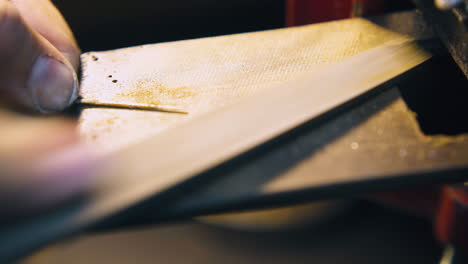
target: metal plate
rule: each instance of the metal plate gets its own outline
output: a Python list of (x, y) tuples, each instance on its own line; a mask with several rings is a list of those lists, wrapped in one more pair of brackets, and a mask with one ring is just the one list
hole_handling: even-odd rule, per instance
[[(167, 105), (173, 105), (177, 107), (186, 107), (190, 114), (184, 115), (165, 113), (117, 109), (87, 108), (81, 116), (81, 128), (86, 139), (104, 152), (114, 151), (130, 144), (141, 148), (131, 146), (130, 152), (122, 152), (123, 158), (127, 158), (117, 165), (128, 164), (120, 171), (114, 171), (116, 175), (110, 174), (106, 176), (115, 176), (124, 173), (126, 178), (115, 177), (102, 186), (98, 186), (94, 196), (89, 197), (83, 204), (77, 204), (55, 214), (50, 215), (31, 223), (20, 223), (14, 227), (0, 228), (2, 238), (8, 241), (2, 249), (0, 256), (8, 258), (27, 251), (42, 244), (75, 232), (81, 231), (85, 228), (106, 216), (112, 216), (108, 220), (119, 223), (126, 222), (121, 219), (130, 217), (139, 221), (145, 220), (145, 215), (152, 220), (166, 216), (166, 217), (189, 213), (186, 209), (188, 204), (192, 211), (201, 212), (220, 206), (219, 202), (223, 202), (225, 208), (233, 208), (240, 204), (250, 201), (258, 201), (251, 205), (263, 206), (274, 201), (278, 205), (285, 201), (294, 201), (287, 199), (282, 199), (282, 194), (287, 193), (284, 188), (295, 193), (296, 197), (301, 197), (302, 190), (313, 195), (308, 199), (319, 198), (325, 198), (328, 191), (334, 190), (335, 195), (345, 194), (347, 189), (336, 189), (335, 186), (347, 187), (353, 185), (353, 191), (362, 190), (376, 179), (382, 186), (386, 179), (392, 180), (396, 177), (393, 172), (405, 177), (406, 180), (401, 182), (410, 183), (412, 179), (419, 178), (410, 176), (420, 176), (419, 180), (426, 182), (433, 180), (444, 181), (461, 180), (460, 169), (464, 171), (465, 160), (466, 156), (462, 146), (466, 140), (465, 136), (460, 138), (461, 145), (456, 145), (456, 153), (440, 155), (451, 158), (437, 161), (423, 157), (418, 164), (415, 159), (411, 158), (411, 162), (418, 166), (408, 166), (406, 161), (410, 159), (394, 160), (399, 162), (395, 166), (381, 163), (384, 169), (377, 174), (378, 164), (367, 163), (375, 166), (361, 166), (361, 170), (356, 169), (355, 175), (350, 171), (355, 168), (350, 166), (358, 161), (352, 158), (348, 162), (340, 160), (343, 166), (335, 166), (340, 154), (353, 154), (345, 156), (364, 158), (368, 156), (383, 157), (371, 152), (373, 146), (382, 146), (376, 141), (370, 141), (371, 144), (365, 144), (365, 132), (351, 142), (345, 142), (346, 148), (341, 147), (339, 153), (328, 152), (327, 147), (335, 143), (340, 144), (340, 135), (353, 131), (357, 128), (359, 123), (363, 123), (372, 116), (372, 111), (358, 114), (356, 120), (351, 119), (347, 121), (342, 121), (345, 125), (326, 127), (331, 123), (326, 122), (318, 127), (316, 121), (312, 127), (306, 126), (317, 133), (312, 135), (313, 140), (309, 142), (308, 132), (304, 131), (298, 134), (288, 134), (287, 139), (302, 140), (299, 144), (292, 144), (292, 148), (284, 144), (292, 141), (282, 140), (272, 142), (247, 154), (212, 170), (205, 171), (192, 179), (191, 175), (172, 175), (175, 171), (180, 170), (179, 166), (171, 166), (171, 172), (172, 178), (164, 177), (158, 178), (151, 174), (155, 163), (141, 163), (142, 154), (147, 160), (152, 157), (146, 155), (157, 153), (163, 155), (165, 149), (159, 148), (162, 144), (154, 145), (166, 138), (165, 144), (177, 141), (177, 138), (171, 138), (169, 128), (181, 119), (197, 118), (203, 113), (213, 113), (216, 108), (226, 104), (234, 103), (249, 94), (234, 92), (238, 89), (242, 90), (242, 84), (259, 82), (258, 86), (253, 85), (248, 88), (257, 87), (259, 92), (263, 89), (263, 93), (268, 92), (268, 88), (273, 84), (284, 81), (289, 78), (293, 79), (302, 74), (306, 73), (310, 74), (324, 66), (317, 66), (317, 60), (313, 57), (301, 58), (300, 53), (293, 53), (297, 49), (301, 51), (308, 50), (308, 45), (313, 45), (315, 39), (324, 41), (324, 45), (316, 45), (315, 49), (323, 49), (323, 52), (307, 53), (305, 55), (322, 54), (329, 55), (331, 61), (343, 59), (376, 46), (407, 42), (409, 38), (380, 27), (370, 21), (359, 19), (330, 23), (320, 31), (322, 25), (290, 29), (297, 33), (290, 34), (289, 30), (255, 33), (244, 35), (232, 36), (233, 39), (241, 38), (240, 43), (246, 43), (252, 39), (252, 50), (248, 55), (258, 59), (274, 60), (265, 65), (253, 59), (249, 61), (256, 70), (243, 72), (241, 67), (234, 67), (228, 66), (226, 71), (219, 71), (213, 70), (214, 75), (205, 69), (202, 73), (193, 75), (193, 82), (197, 83), (200, 79), (204, 83), (209, 84), (208, 79), (203, 79), (205, 74), (216, 80), (221, 81), (224, 85), (235, 84), (237, 88), (232, 91), (225, 91), (224, 86), (213, 85), (209, 86), (196, 86), (199, 92), (208, 95), (199, 97), (195, 96), (180, 97), (160, 96), (158, 104)], [(121, 104), (123, 99), (130, 105), (136, 98), (126, 93), (142, 87), (144, 92), (161, 92), (160, 86), (156, 85), (140, 86), (130, 85), (139, 82), (138, 70), (152, 72), (147, 66), (155, 64), (150, 55), (146, 57), (135, 48), (124, 49), (126, 50), (87, 54), (89, 62), (85, 63), (83, 85), (83, 101), (89, 100), (88, 103), (106, 103), (112, 100)], [(226, 49), (219, 45), (220, 52), (211, 53), (204, 50), (213, 50), (209, 47), (218, 47), (218, 45), (210, 45), (211, 42), (219, 44), (220, 40), (224, 41), (226, 46), (231, 46), (230, 36), (186, 42), (194, 45), (195, 51), (187, 54), (196, 54), (195, 49), (208, 56), (213, 54), (223, 59), (226, 54), (221, 51), (230, 51), (231, 56), (226, 57), (227, 61), (219, 60), (220, 65), (228, 64), (232, 60), (245, 60), (245, 54), (234, 48)], [(206, 179), (223, 174), (224, 183), (213, 183), (212, 187), (207, 186), (204, 192), (212, 194), (211, 198), (201, 194), (200, 199), (186, 200), (181, 200), (182, 204), (175, 204), (175, 198), (190, 194), (190, 191), (196, 191), (195, 186), (202, 186), (198, 179)], [(316, 166), (316, 172), (325, 172), (308, 178), (305, 185), (299, 184), (304, 180), (301, 172), (301, 166), (308, 166), (301, 162), (309, 158), (324, 157), (324, 155), (317, 156), (312, 152), (324, 150), (323, 154), (331, 155), (331, 159), (327, 161), (326, 158), (315, 165), (317, 161), (309, 160), (311, 165)], [(159, 53), (160, 49), (164, 50), (173, 45), (175, 49), (173, 55), (175, 56), (188, 47), (182, 42), (168, 44), (160, 44), (139, 49), (148, 49), (148, 54), (169, 55), (165, 53)], [(184, 56), (174, 60), (161, 60), (162, 65), (181, 66), (180, 62), (193, 63), (193, 70), (205, 65), (199, 60), (206, 59), (205, 55), (188, 60), (184, 60)], [(136, 192), (125, 192), (135, 187), (143, 190), (143, 194), (137, 193), (140, 200), (152, 197), (156, 199), (149, 199), (128, 210), (124, 209), (131, 205), (127, 203), (136, 201), (135, 199), (125, 200)], [(351, 46), (340, 55), (332, 57), (335, 48), (343, 44), (346, 38), (352, 39)], [(271, 58), (260, 52), (266, 43), (277, 44), (266, 48), (273, 47)], [(236, 182), (238, 178), (235, 173), (236, 169), (241, 171), (245, 168), (251, 170), (253, 174), (245, 173), (238, 174), (240, 180), (247, 180), (242, 184)], [(152, 144), (136, 143), (149, 135), (153, 135)], [(230, 187), (233, 192), (225, 192), (227, 196), (219, 196), (220, 187)], [(182, 72), (172, 75), (171, 80), (180, 81), (184, 80)], [(326, 174), (332, 167), (341, 167), (333, 177)], [(169, 94), (178, 89), (179, 85), (164, 85), (170, 89), (165, 91)], [(146, 186), (146, 181), (143, 185), (137, 177), (148, 179), (151, 175), (151, 186)], [(120, 78), (117, 82), (112, 82), (114, 75), (119, 73), (125, 73), (125, 78)], [(387, 104), (397, 96), (393, 93), (384, 95)], [(297, 58), (291, 61), (285, 59), (284, 55), (292, 52)], [(368, 32), (375, 32), (368, 35), (362, 33), (362, 25), (370, 27)], [(231, 79), (216, 79), (227, 75), (239, 81), (234, 83)], [(284, 182), (277, 182), (281, 175), (289, 175)], [(139, 54), (138, 60), (128, 60), (133, 54)], [(422, 150), (427, 151), (431, 145), (421, 145)], [(155, 210), (159, 210), (157, 216), (147, 213)], [(267, 40), (258, 46), (258, 41), (262, 41), (262, 35)], [(350, 24), (361, 29), (353, 31)], [(355, 151), (364, 150), (360, 155), (355, 155)], [(143, 153), (139, 151), (142, 147), (149, 151)], [(106, 67), (102, 63), (107, 61), (111, 67)], [(122, 214), (116, 215), (112, 213), (123, 210)], [(216, 69), (218, 64), (207, 64)], [(114, 142), (110, 141), (109, 135), (113, 135)], [(277, 74), (284, 79), (275, 79)], [(165, 135), (163, 139), (155, 140), (160, 136)], [(237, 204), (231, 203), (232, 199), (236, 199)], [(108, 74), (110, 70), (115, 70), (117, 72)], [(441, 153), (445, 153), (446, 149), (440, 149)], [(442, 173), (446, 173), (447, 177), (441, 177)], [(275, 144), (276, 153), (271, 147)], [(118, 83), (128, 84), (120, 87)], [(269, 39), (273, 39), (276, 41), (269, 43)], [(403, 145), (397, 145), (400, 151)], [(263, 198), (268, 199), (268, 203), (264, 202)], [(157, 80), (158, 75), (151, 76)], [(245, 175), (249, 179), (241, 179)], [(298, 178), (290, 177), (298, 174)], [(136, 177), (130, 177), (133, 172)], [(336, 30), (335, 34), (329, 30)], [(373, 111), (377, 111), (379, 104)], [(428, 171), (430, 175), (423, 175)], [(175, 66), (174, 70), (181, 69)], [(410, 133), (415, 130), (406, 130)], [(403, 152), (399, 151), (400, 158)], [(110, 225), (109, 221), (103, 224)], [(366, 44), (364, 48), (359, 45)], [(297, 174), (293, 172), (298, 168)], [(330, 45), (335, 42), (335, 47)], [(261, 57), (255, 57), (258, 53)], [(330, 70), (327, 76), (331, 76)], [(301, 149), (303, 145), (308, 147)], [(199, 172), (195, 169), (194, 174)], [(153, 183), (157, 185), (154, 189)], [(294, 45), (298, 45), (295, 50)], [(288, 67), (291, 62), (292, 67)], [(257, 93), (252, 90), (252, 94)], [(313, 182), (316, 178), (318, 182)], [(99, 201), (95, 205), (94, 201)], [(415, 134), (411, 135), (414, 139)], [(386, 162), (379, 159), (380, 162)], [(326, 36), (330, 36), (331, 40)]]
[[(315, 73), (328, 66), (362, 52), (382, 45), (402, 43), (412, 39), (423, 40), (433, 37), (432, 31), (424, 22), (420, 14), (413, 12), (403, 12), (373, 19), (358, 18), (315, 25), (227, 36), (149, 45), (111, 51), (83, 54), (83, 73), (81, 91), (82, 103), (102, 105), (100, 108), (90, 107), (85, 108), (80, 116), (81, 132), (85, 140), (104, 152), (111, 152), (138, 141), (161, 132), (185, 119), (218, 109), (225, 105), (234, 103), (244, 98), (269, 89), (273, 86), (296, 78), (302, 75)], [(130, 107), (137, 107), (141, 104), (175, 108), (190, 113), (186, 115), (119, 109), (104, 106), (109, 104), (126, 105)]]

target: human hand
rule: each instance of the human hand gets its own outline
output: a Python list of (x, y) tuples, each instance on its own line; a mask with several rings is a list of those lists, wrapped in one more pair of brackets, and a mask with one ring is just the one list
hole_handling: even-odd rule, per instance
[(58, 11), (49, 0), (0, 0), (0, 62), (0, 97), (3, 103), (13, 104), (17, 106), (42, 112), (53, 112), (62, 110), (76, 99), (78, 83), (75, 71), (78, 67), (80, 51), (68, 26)]
[[(31, 111), (46, 113), (61, 111), (74, 101), (77, 96), (78, 84), (76, 72), (79, 66), (79, 58), (80, 52), (72, 33), (62, 16), (49, 0), (0, 0), (0, 103)], [(95, 164), (87, 149), (80, 144), (75, 122), (58, 118), (29, 117), (15, 113), (0, 111), (0, 215), (9, 217), (11, 216), (26, 215), (55, 206), (84, 191), (91, 183), (90, 172)]]

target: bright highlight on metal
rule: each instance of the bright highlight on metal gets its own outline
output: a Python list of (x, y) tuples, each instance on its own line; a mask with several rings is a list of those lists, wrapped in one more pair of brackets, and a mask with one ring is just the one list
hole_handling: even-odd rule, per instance
[(181, 114), (188, 114), (188, 111), (186, 111), (177, 107), (173, 106), (165, 105), (157, 105), (138, 103), (127, 104), (123, 103), (122, 103), (100, 102), (95, 104), (87, 102), (82, 102), (79, 104), (87, 106), (104, 107), (116, 108), (131, 109), (139, 110), (156, 111)]
[(444, 10), (448, 10), (453, 8), (463, 3), (463, 0), (435, 0), (435, 4), (439, 9)]

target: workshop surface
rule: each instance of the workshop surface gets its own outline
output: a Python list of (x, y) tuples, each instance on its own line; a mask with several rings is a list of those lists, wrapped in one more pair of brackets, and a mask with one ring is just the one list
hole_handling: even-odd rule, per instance
[(363, 202), (333, 220), (318, 226), (304, 226), (297, 230), (278, 232), (244, 232), (215, 227), (192, 222), (184, 222), (168, 226), (150, 227), (133, 231), (124, 231), (84, 236), (66, 241), (35, 256), (22, 264), (59, 264), (63, 263), (76, 264), (99, 264), (103, 263), (124, 264), (132, 263), (145, 264), (155, 263), (194, 264), (216, 263), (235, 264), (241, 263), (250, 264), (273, 264), (286, 263), (291, 264), (322, 263), (345, 264), (354, 263), (371, 264), (375, 263), (390, 264), (437, 264), (441, 253), (440, 247), (433, 238), (431, 224), (424, 219), (402, 214), (389, 209)]

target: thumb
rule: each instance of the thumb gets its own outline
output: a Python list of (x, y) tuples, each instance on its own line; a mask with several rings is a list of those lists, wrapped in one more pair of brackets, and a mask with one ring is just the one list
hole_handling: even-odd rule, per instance
[(5, 103), (13, 104), (27, 109), (39, 111), (45, 113), (63, 110), (77, 98), (78, 80), (73, 67), (60, 51), (56, 48), (44, 37), (29, 26), (21, 16), (16, 6), (6, 0), (0, 0), (0, 59), (1, 63), (0, 68), (0, 99)]

